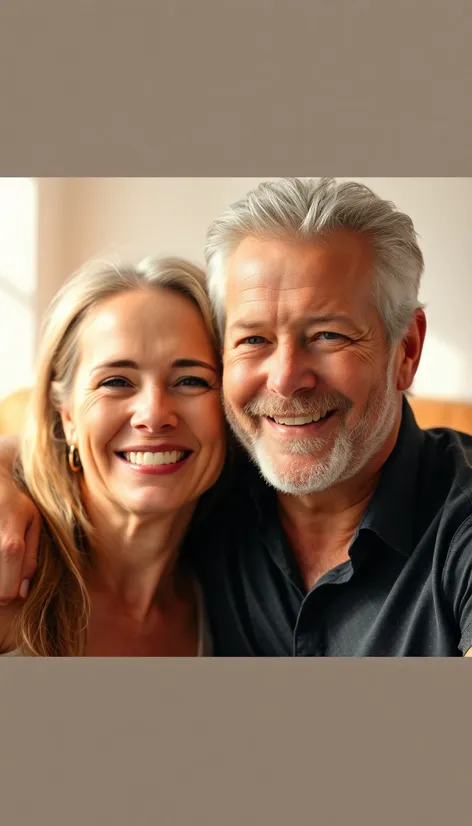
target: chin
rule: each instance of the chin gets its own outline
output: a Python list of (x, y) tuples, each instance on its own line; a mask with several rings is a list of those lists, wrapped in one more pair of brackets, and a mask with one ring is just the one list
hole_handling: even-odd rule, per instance
[(162, 515), (172, 511), (177, 511), (183, 507), (185, 503), (169, 497), (151, 498), (153, 497), (142, 497), (132, 498), (121, 502), (122, 508), (135, 516), (149, 517)]
[(330, 451), (313, 454), (288, 454), (275, 457), (260, 446), (254, 452), (254, 456), (261, 473), (267, 482), (278, 491), (296, 496), (300, 496), (318, 492), (323, 492), (343, 479), (347, 475), (350, 455), (342, 451)]

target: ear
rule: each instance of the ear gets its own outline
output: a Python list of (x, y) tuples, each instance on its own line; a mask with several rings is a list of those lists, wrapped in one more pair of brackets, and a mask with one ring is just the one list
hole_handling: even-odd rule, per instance
[(62, 425), (66, 439), (68, 444), (75, 444), (75, 425), (72, 416), (72, 412), (68, 405), (63, 405), (59, 411), (61, 417)]
[(399, 365), (397, 373), (397, 389), (400, 391), (406, 391), (411, 387), (419, 365), (426, 332), (426, 317), (423, 309), (418, 309), (415, 313), (407, 332), (403, 338), (399, 346)]

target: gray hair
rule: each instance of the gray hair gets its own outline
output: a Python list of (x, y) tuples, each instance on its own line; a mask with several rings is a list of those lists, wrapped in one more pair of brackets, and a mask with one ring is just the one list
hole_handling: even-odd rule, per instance
[(229, 257), (244, 237), (294, 237), (309, 241), (336, 229), (347, 229), (367, 236), (372, 244), (376, 260), (374, 287), (374, 296), (390, 342), (395, 342), (404, 334), (416, 309), (422, 306), (418, 300), (419, 283), (425, 265), (412, 221), (407, 215), (399, 211), (392, 202), (383, 200), (366, 186), (355, 182), (338, 182), (332, 178), (310, 179), (284, 178), (274, 182), (264, 182), (228, 209), (209, 226), (205, 250), (208, 289), (221, 336), (225, 326), (225, 294), (226, 270)]

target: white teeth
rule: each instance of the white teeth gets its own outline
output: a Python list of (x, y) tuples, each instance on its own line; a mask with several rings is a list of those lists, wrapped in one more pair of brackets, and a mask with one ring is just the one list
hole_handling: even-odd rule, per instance
[(301, 425), (309, 424), (313, 422), (317, 422), (326, 416), (328, 411), (323, 411), (323, 414), (314, 414), (310, 416), (300, 417), (272, 417), (276, 423), (290, 426)]
[(170, 451), (168, 452), (133, 452), (125, 453), (124, 455), (127, 461), (133, 464), (143, 466), (153, 466), (158, 465), (173, 464), (181, 460), (184, 455), (184, 451)]

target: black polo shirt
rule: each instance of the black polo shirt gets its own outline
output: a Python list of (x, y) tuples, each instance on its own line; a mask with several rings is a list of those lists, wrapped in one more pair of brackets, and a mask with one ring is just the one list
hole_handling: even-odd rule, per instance
[(405, 399), (400, 431), (394, 450), (384, 466), (377, 489), (371, 499), (349, 549), (349, 560), (326, 573), (307, 594), (277, 513), (275, 492), (267, 486), (249, 460), (239, 465), (233, 487), (210, 521), (210, 525), (191, 538), (196, 555), (195, 562), (206, 596), (216, 656), (462, 656), (472, 644), (472, 437), (446, 429), (420, 430)]

